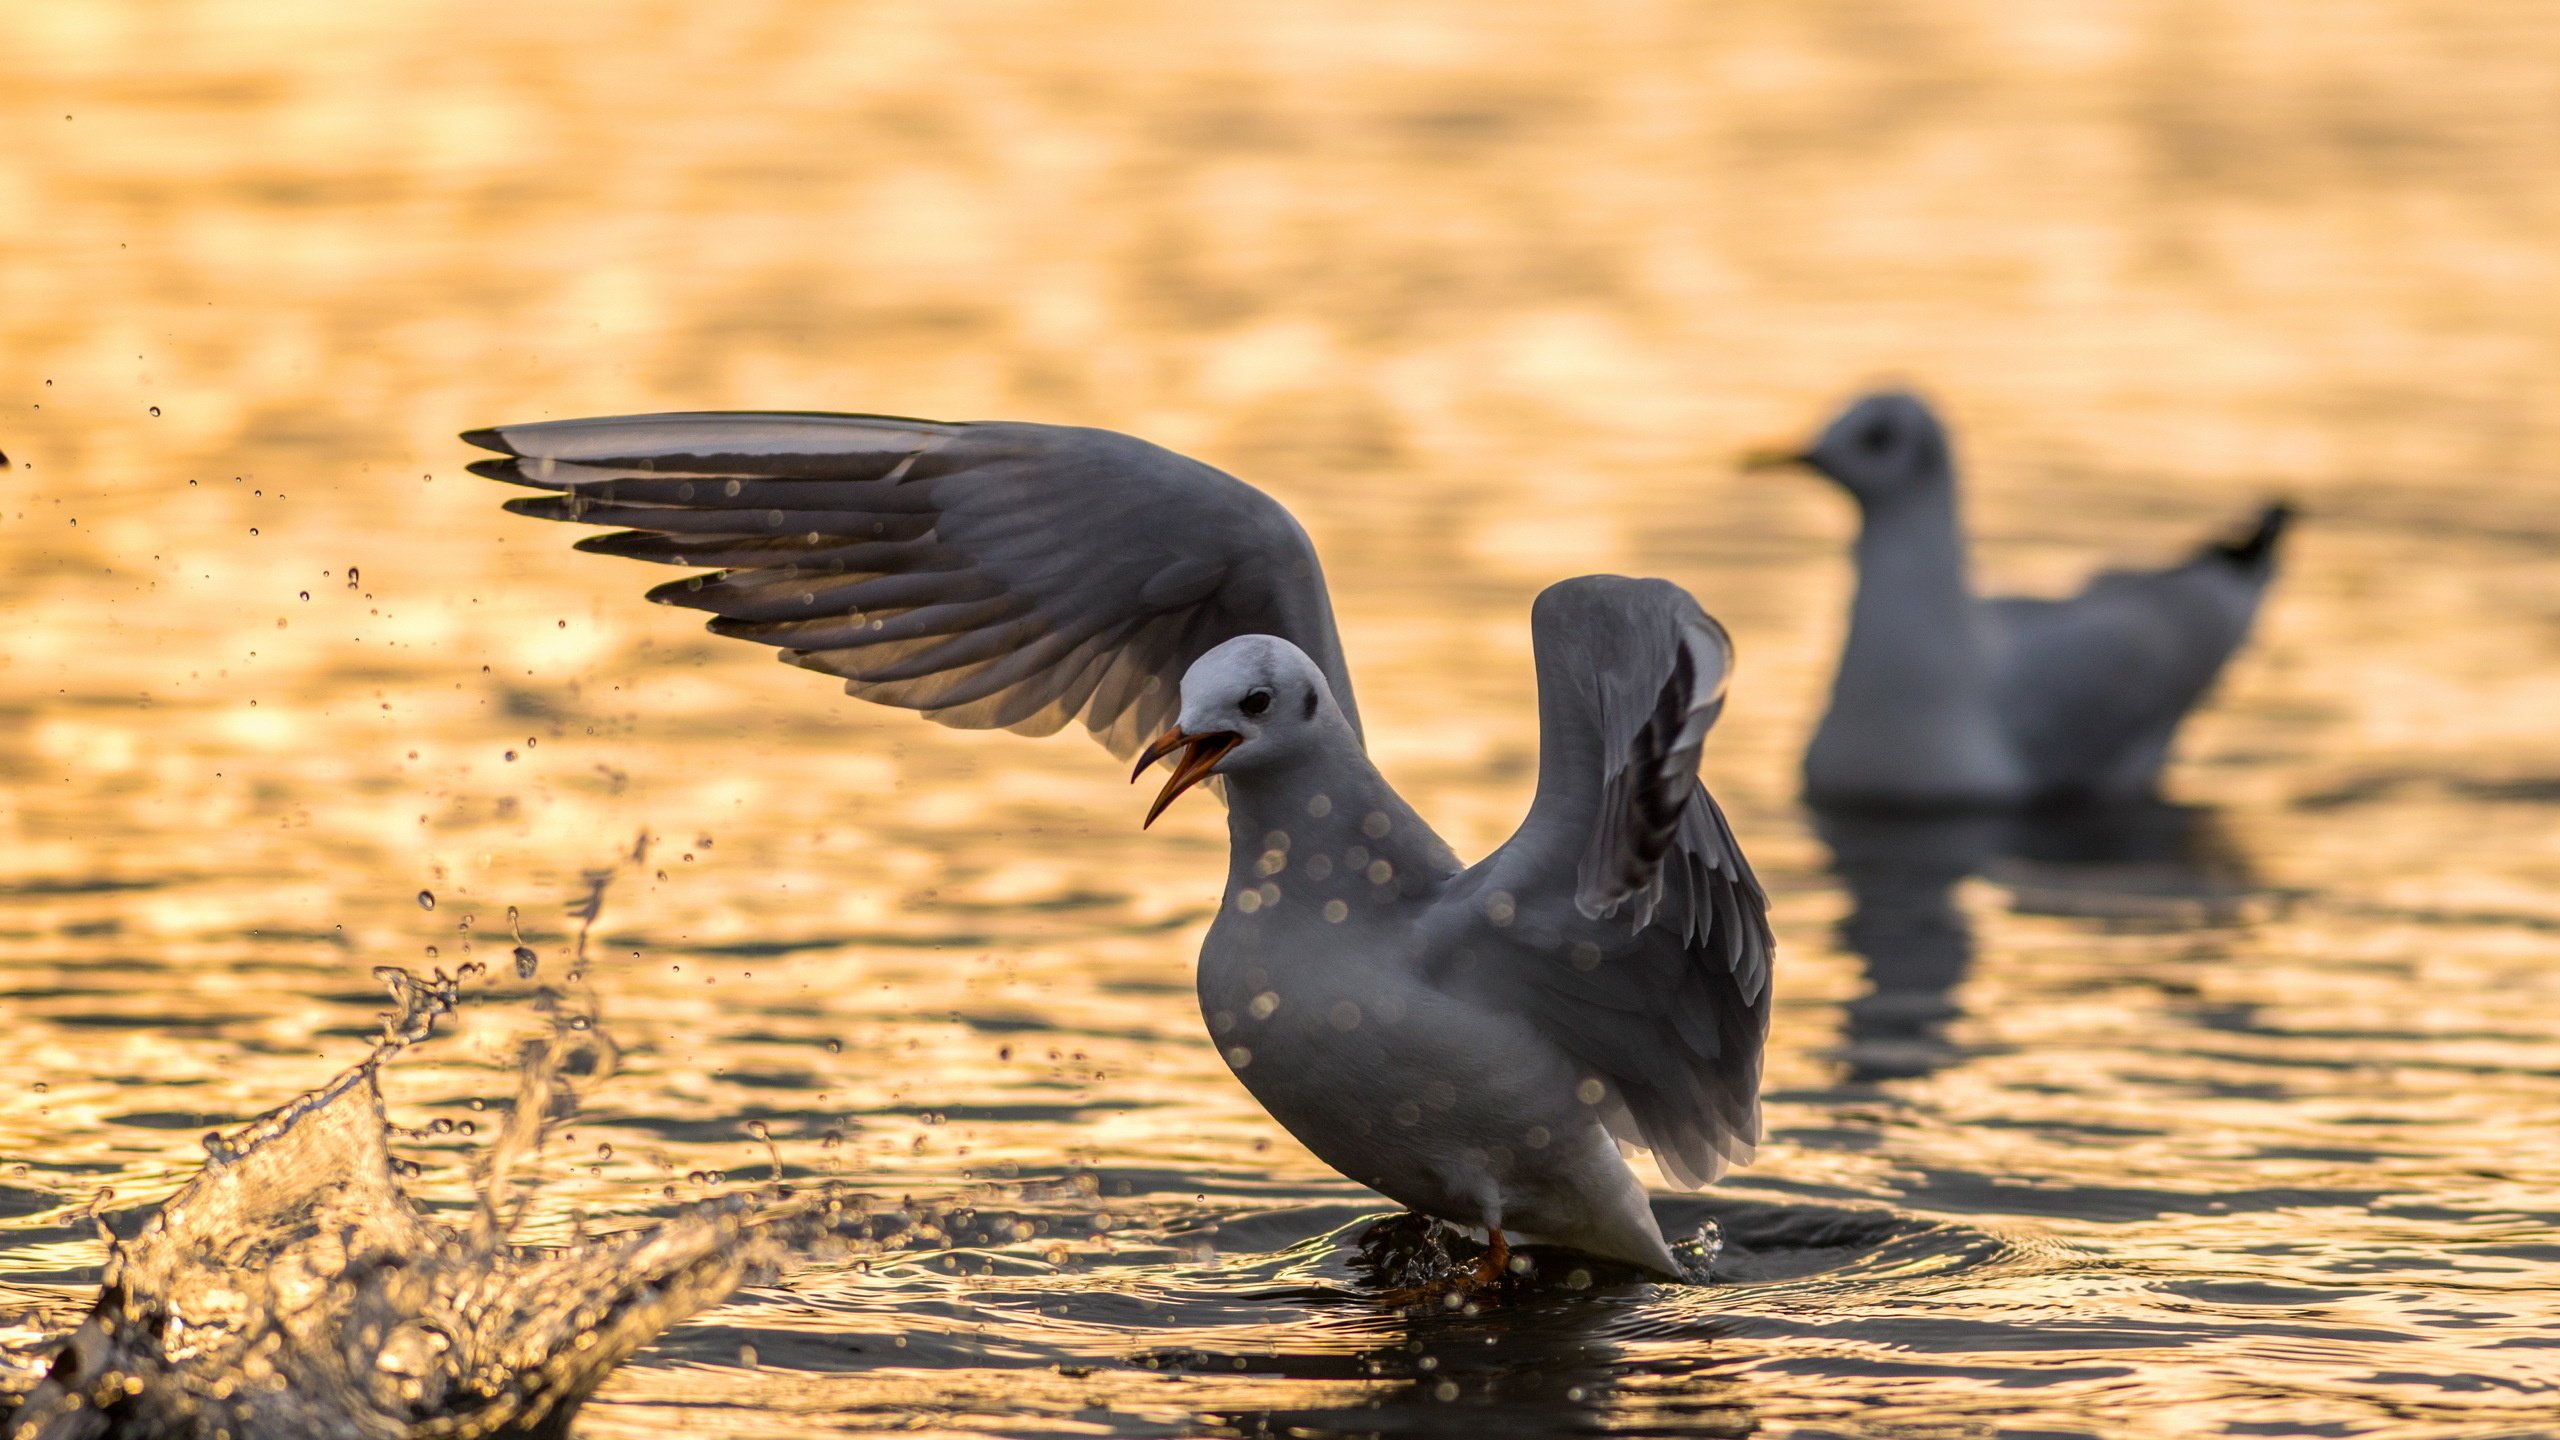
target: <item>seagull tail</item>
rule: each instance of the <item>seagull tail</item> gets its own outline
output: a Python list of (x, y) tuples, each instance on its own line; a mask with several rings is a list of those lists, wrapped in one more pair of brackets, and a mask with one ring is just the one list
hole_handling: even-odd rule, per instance
[(2295, 512), (2290, 501), (2276, 501), (2263, 509), (2253, 529), (2247, 534), (2208, 543), (2198, 555), (2198, 559), (2216, 559), (2249, 571), (2260, 571), (2271, 567), (2280, 540)]

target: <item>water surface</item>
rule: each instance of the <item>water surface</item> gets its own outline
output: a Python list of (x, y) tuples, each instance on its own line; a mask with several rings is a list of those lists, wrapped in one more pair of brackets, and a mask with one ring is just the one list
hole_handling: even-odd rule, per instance
[[(2544, 1435), (2560, 1425), (2560, 972), (2560, 593), (2559, 248), (2560, 13), (2547, 5), (1924, 3), (838, 6), (17, 6), (0, 17), (0, 451), (0, 591), (14, 620), (0, 658), (0, 1388), (19, 1389), (95, 1289), (103, 1242), (196, 1171), (204, 1132), (258, 1115), (361, 1057), (381, 1003), (372, 966), (455, 964), (568, 946), (585, 872), (655, 838), (602, 922), (593, 978), (622, 1063), (554, 1143), (526, 1239), (628, 1227), (723, 1191), (824, 1178), (934, 1218), (898, 1256), (808, 1265), (676, 1330), (609, 1381), (580, 1434), (1097, 1433)], [(1326, 558), (1381, 764), (1467, 855), (1498, 844), (1527, 802), (1535, 745), (1525, 609), (1540, 584), (1594, 568), (1676, 578), (1734, 629), (1743, 668), (1706, 766), (1774, 897), (1782, 944), (1762, 1162), (1667, 1218), (1723, 1224), (1720, 1285), (1560, 1292), (1491, 1316), (1406, 1319), (1360, 1299), (1341, 1234), (1381, 1207), (1303, 1153), (1234, 1086), (1199, 1031), (1189, 970), (1224, 860), (1212, 804), (1137, 831), (1144, 799), (1085, 741), (956, 734), (869, 708), (636, 598), (653, 576), (501, 512), (452, 432), (551, 415), (733, 405), (1097, 423), (1146, 434), (1254, 479), (1303, 516)], [(2183, 741), (2167, 812), (2018, 834), (1815, 825), (1791, 794), (1844, 606), (1846, 506), (1813, 484), (1735, 475), (1729, 456), (1879, 374), (1923, 380), (1958, 422), (1988, 581), (2052, 591), (2104, 559), (2166, 559), (2278, 492), (2307, 512), (2257, 643)], [(504, 1099), (525, 1017), (507, 981), (383, 1075), (423, 1195), (462, 1206), (467, 1157), (432, 1128)]]

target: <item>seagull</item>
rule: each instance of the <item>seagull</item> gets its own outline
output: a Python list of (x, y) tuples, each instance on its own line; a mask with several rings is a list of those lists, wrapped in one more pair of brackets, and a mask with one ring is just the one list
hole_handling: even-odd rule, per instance
[(1517, 833), (1481, 862), (1465, 866), (1369, 760), (1327, 590), (1309, 537), (1278, 502), (1223, 472), (1136, 438), (1097, 429), (802, 413), (698, 413), (569, 420), (481, 429), (462, 438), (506, 458), (475, 462), (475, 473), (554, 493), (510, 501), (513, 513), (618, 528), (577, 548), (706, 571), (652, 589), (650, 599), (712, 612), (712, 631), (779, 647), (783, 661), (843, 678), (848, 693), (953, 726), (1047, 734), (1079, 721), (1116, 754), (1171, 767), (1145, 821), (1214, 775), (1228, 804), (1229, 872), (1196, 972), (1200, 1007), (1222, 1059), (1257, 1101), (1323, 1162), (1405, 1206), (1483, 1234), (1488, 1248), (1459, 1288), (1480, 1290), (1505, 1278), (1511, 1240), (1559, 1246), (1670, 1278), (1683, 1276), (1620, 1146), (1645, 1148), (1674, 1183), (1699, 1187), (1754, 1155), (1774, 944), (1763, 891), (1696, 770), (1734, 664), (1730, 638), (1686, 592), (1663, 580), (1584, 575), (1546, 588), (1530, 612), (1542, 738), (1535, 798)]
[(2004, 808), (2053, 802), (2138, 800), (2153, 795), (2173, 737), (2244, 640), (2275, 571), (2276, 548), (2292, 512), (2286, 503), (2269, 504), (2246, 536), (2207, 544), (2182, 563), (2161, 570), (2109, 570), (2070, 599), (1977, 598), (1970, 588), (1952, 455), (1943, 423), (1915, 394), (1887, 391), (1855, 399), (1807, 446), (1746, 453), (1745, 468), (1808, 467), (1841, 485), (1861, 509), (1856, 595), (1830, 704), (1804, 756), (1805, 795), (1818, 808)]

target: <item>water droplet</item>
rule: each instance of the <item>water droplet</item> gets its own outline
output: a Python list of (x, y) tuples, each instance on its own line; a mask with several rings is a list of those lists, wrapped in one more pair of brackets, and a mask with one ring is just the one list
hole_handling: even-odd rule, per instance
[(509, 749), (503, 752), (504, 760), (510, 763), (514, 762), (518, 758), (516, 750)]
[(347, 572), (346, 588), (351, 590), (359, 588), (359, 571), (357, 567), (350, 565)]
[(309, 590), (299, 591), (299, 599), (305, 602), (309, 601), (311, 597)]
[(149, 415), (154, 418), (160, 417), (162, 413), (160, 407), (154, 406), (149, 408)]
[(417, 893), (417, 901), (422, 910), (433, 911), (436, 906), (436, 898), (432, 891), (423, 889)]
[(533, 978), (538, 967), (538, 957), (535, 951), (523, 945), (517, 945), (513, 951), (513, 956), (516, 972), (520, 978)]

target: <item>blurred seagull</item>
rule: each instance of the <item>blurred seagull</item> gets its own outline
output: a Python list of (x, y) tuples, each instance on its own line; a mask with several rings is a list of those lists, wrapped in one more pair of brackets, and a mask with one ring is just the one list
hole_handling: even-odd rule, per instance
[(1556, 1244), (1667, 1276), (1682, 1274), (1618, 1145), (1646, 1146), (1675, 1182), (1699, 1186), (1753, 1155), (1773, 944), (1762, 891), (1696, 770), (1733, 662), (1726, 632), (1669, 582), (1589, 575), (1549, 587), (1531, 609), (1542, 740), (1536, 798), (1516, 834), (1482, 862), (1466, 867), (1369, 762), (1317, 556), (1301, 527), (1272, 499), (1220, 471), (1123, 434), (1028, 424), (954, 424), (871, 416), (749, 413), (636, 416), (496, 427), (463, 437), (508, 458), (474, 464), (478, 474), (560, 493), (510, 502), (520, 514), (626, 528), (582, 540), (579, 549), (712, 570), (653, 589), (650, 599), (711, 611), (714, 632), (776, 645), (785, 661), (845, 678), (848, 692), (955, 726), (1049, 734), (1078, 719), (1116, 753), (1173, 766), (1146, 819), (1210, 775), (1223, 779), (1231, 844), (1225, 897), (1201, 951), (1197, 993), (1220, 1053), (1248, 1090), (1317, 1157), (1404, 1205), (1486, 1233), (1488, 1248), (1466, 1287), (1501, 1279), (1511, 1238)]
[(1806, 797), (1817, 806), (1902, 808), (1999, 807), (2050, 801), (2139, 799), (2151, 795), (2174, 734), (2245, 638), (2269, 582), (2290, 507), (2270, 504), (2244, 538), (2207, 544), (2184, 563), (2159, 571), (2107, 570), (2070, 599), (1976, 598), (1969, 587), (1952, 454), (1943, 425), (1924, 401), (1907, 393), (1881, 392), (1855, 399), (1806, 449), (1760, 449), (1743, 457), (1747, 468), (1805, 465), (1836, 481), (1861, 509), (1856, 596), (1830, 705), (1804, 757)]

